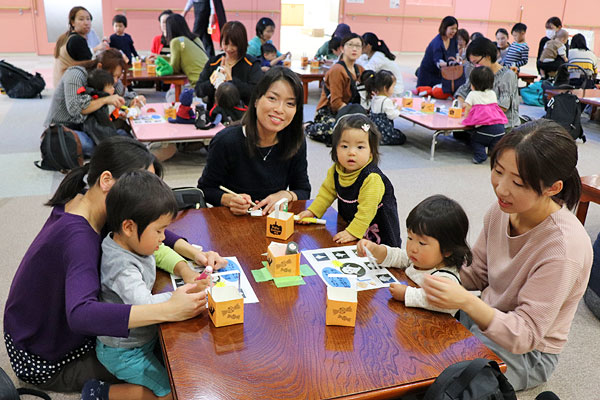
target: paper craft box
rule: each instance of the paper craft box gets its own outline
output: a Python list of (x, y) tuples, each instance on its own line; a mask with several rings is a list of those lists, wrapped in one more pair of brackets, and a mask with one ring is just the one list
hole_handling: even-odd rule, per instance
[(267, 221), (266, 236), (282, 240), (286, 240), (293, 234), (294, 230), (294, 224), (293, 213), (288, 212), (277, 209), (277, 210), (273, 212), (267, 216)]
[(238, 289), (232, 286), (225, 286), (223, 287), (212, 287), (208, 294), (208, 305), (209, 315), (215, 327), (219, 327), (243, 323), (244, 321), (244, 307), (243, 298)]
[(461, 118), (462, 114), (462, 109), (459, 105), (459, 104), (458, 100), (454, 100), (451, 107), (450, 108), (448, 114), (449, 117), (454, 118)]
[(176, 117), (176, 113), (177, 111), (174, 106), (170, 105), (164, 108), (164, 115), (165, 119), (171, 118), (175, 119)]
[(355, 326), (357, 306), (357, 292), (355, 288), (337, 287), (329, 287), (327, 289), (326, 320), (326, 325)]
[(413, 100), (412, 93), (409, 91), (407, 91), (402, 99), (402, 107), (405, 108), (412, 108), (413, 106)]
[(425, 113), (434, 113), (435, 111), (435, 103), (426, 101), (427, 100), (423, 100), (421, 104), (421, 111)]
[(292, 276), (300, 276), (300, 253), (290, 254), (286, 254), (286, 244), (273, 242), (268, 246), (267, 259), (267, 268), (273, 278)]

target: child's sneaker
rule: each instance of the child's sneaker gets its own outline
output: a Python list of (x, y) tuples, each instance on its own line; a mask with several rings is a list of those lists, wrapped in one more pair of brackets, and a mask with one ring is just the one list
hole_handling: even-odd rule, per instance
[(81, 393), (81, 400), (109, 400), (109, 389), (110, 385), (108, 383), (94, 379), (92, 379), (85, 383)]

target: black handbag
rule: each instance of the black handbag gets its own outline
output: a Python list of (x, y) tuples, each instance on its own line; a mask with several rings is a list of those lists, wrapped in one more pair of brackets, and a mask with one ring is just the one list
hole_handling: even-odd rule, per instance
[(2, 368), (0, 368), (0, 400), (19, 400), (21, 397), (21, 395), (26, 395), (38, 397), (47, 400), (51, 400), (50, 396), (44, 392), (34, 389), (25, 388), (21, 388), (17, 389), (10, 378)]

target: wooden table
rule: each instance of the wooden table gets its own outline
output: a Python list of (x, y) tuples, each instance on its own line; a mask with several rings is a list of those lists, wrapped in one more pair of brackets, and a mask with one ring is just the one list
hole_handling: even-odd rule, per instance
[[(358, 399), (384, 399), (425, 390), (447, 366), (457, 362), (481, 357), (501, 362), (495, 354), (486, 347), (455, 319), (446, 314), (404, 307), (403, 303), (392, 300), (388, 290), (359, 291), (356, 327), (325, 326), (325, 285), (318, 275), (305, 277), (306, 285), (277, 289), (273, 282), (255, 283), (249, 270), (259, 268), (271, 239), (265, 237), (266, 217), (233, 216), (227, 208), (218, 207), (190, 211), (170, 226), (173, 231), (198, 244), (227, 256), (236, 255), (261, 302), (244, 306), (244, 324), (215, 328), (205, 313), (199, 317), (183, 322), (162, 324), (160, 328), (160, 340), (175, 399), (310, 399), (333, 398)], [(337, 213), (330, 208), (325, 215), (327, 225), (296, 225), (296, 230), (290, 239), (298, 243), (300, 249), (335, 247), (332, 236), (347, 225), (337, 218)], [(166, 274), (159, 271), (155, 288), (160, 291), (171, 287)], [(291, 211), (298, 212), (305, 209), (305, 201), (291, 202)], [(393, 272), (404, 281), (406, 276)]]
[(531, 84), (537, 79), (537, 75), (527, 74), (528, 73), (519, 72), (518, 75), (518, 79), (519, 79), (523, 80), (526, 84), (526, 86), (530, 85)]
[(175, 98), (178, 102), (182, 90), (182, 86), (189, 80), (185, 74), (159, 76), (154, 73), (148, 73), (145, 64), (142, 70), (134, 70), (131, 68), (126, 68), (123, 74), (122, 81), (125, 87), (129, 86), (130, 81), (136, 80), (137, 81), (160, 81), (166, 84), (175, 84)]
[(600, 204), (600, 175), (593, 175), (581, 177), (582, 185), (582, 191), (576, 213), (577, 217), (584, 225), (590, 201), (595, 203)]
[[(163, 119), (158, 123), (143, 123), (140, 120), (130, 119), (132, 131), (136, 139), (142, 142), (192, 142), (206, 139), (210, 139), (214, 136), (225, 127), (221, 124), (217, 124), (214, 128), (207, 130), (201, 130), (196, 128), (194, 124), (180, 124), (170, 123)], [(164, 117), (164, 108), (167, 103), (150, 103), (142, 108), (142, 115), (158, 115)]]
[(312, 69), (309, 65), (305, 67), (301, 67), (301, 65), (293, 63), (291, 69), (298, 75), (302, 82), (304, 93), (304, 104), (307, 104), (308, 98), (308, 84), (313, 81), (319, 81), (319, 87), (321, 87), (325, 75), (329, 69), (329, 66), (321, 66), (317, 69)]
[[(444, 114), (438, 112), (430, 114), (420, 113), (414, 113), (401, 109), (400, 117), (430, 130), (434, 131), (431, 144), (430, 153), (430, 160), (434, 162), (435, 147), (438, 135), (448, 135), (453, 132), (458, 131), (464, 131), (470, 127), (463, 125), (464, 118), (451, 118)], [(445, 106), (446, 113), (451, 105), (451, 101), (444, 101), (436, 100), (436, 107), (443, 105)], [(421, 102), (424, 100), (421, 98), (413, 98), (413, 108), (416, 110), (420, 110)], [(401, 99), (395, 99), (396, 104), (401, 107)]]
[(565, 93), (563, 92), (569, 91), (578, 97), (581, 103), (591, 105), (592, 107), (592, 111), (591, 115), (593, 116), (596, 110), (600, 105), (600, 89), (550, 89), (545, 91), (549, 99), (560, 93)]

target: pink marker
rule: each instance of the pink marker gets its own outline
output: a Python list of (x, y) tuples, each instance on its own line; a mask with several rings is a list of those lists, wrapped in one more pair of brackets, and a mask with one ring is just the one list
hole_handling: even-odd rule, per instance
[(206, 279), (213, 271), (213, 269), (211, 266), (207, 266), (204, 270), (200, 275), (200, 276), (195, 279), (195, 281)]

